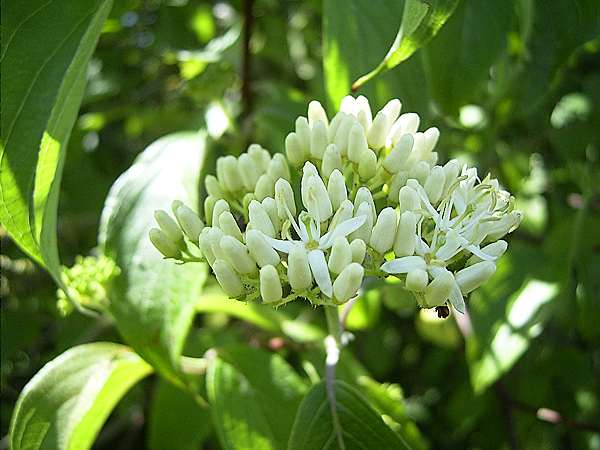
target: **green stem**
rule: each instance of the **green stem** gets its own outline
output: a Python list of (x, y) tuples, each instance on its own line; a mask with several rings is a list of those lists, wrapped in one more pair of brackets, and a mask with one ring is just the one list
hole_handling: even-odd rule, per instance
[(340, 450), (346, 450), (342, 429), (338, 414), (335, 392), (335, 371), (342, 345), (341, 340), (342, 330), (337, 307), (328, 305), (324, 307), (329, 334), (325, 340), (326, 358), (326, 388), (332, 419), (332, 423)]
[(327, 324), (329, 334), (334, 338), (338, 346), (341, 346), (341, 325), (339, 319), (338, 309), (337, 306), (324, 306)]

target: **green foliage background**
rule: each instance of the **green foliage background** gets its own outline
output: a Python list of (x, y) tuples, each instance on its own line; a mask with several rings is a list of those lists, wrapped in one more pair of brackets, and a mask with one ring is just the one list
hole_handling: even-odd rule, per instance
[[(325, 322), (320, 311), (296, 303), (276, 311), (226, 301), (202, 265), (178, 268), (162, 261), (145, 242), (145, 228), (155, 207), (166, 207), (175, 196), (195, 204), (203, 195), (196, 185), (220, 154), (238, 154), (254, 141), (274, 152), (283, 151), (283, 139), (312, 98), (328, 105), (330, 113), (358, 78), (380, 65), (396, 36), (405, 10), (403, 1), (372, 0), (120, 1), (56, 2), (53, 11), (20, 29), (15, 28), (38, 3), (31, 1), (11, 10), (2, 0), (2, 102), (3, 196), (9, 197), (7, 165), (19, 160), (18, 185), (27, 185), (29, 205), (24, 205), (22, 247), (60, 282), (59, 260), (53, 249), (55, 224), (62, 265), (72, 266), (77, 255), (111, 256), (121, 269), (108, 293), (109, 313), (93, 317), (75, 312), (64, 316), (57, 307), (56, 282), (22, 252), (6, 233), (8, 215), (3, 215), (1, 269), (1, 448), (8, 448), (10, 420), (23, 387), (48, 362), (72, 347), (85, 344), (60, 357), (68, 365), (58, 380), (72, 373), (103, 377), (106, 383), (90, 394), (96, 409), (82, 412), (65, 445), (53, 428), (42, 448), (85, 448), (129, 384), (155, 370), (122, 398), (98, 434), (94, 449), (121, 449), (222, 448), (325, 448), (330, 418), (309, 422), (325, 399), (322, 375)], [(431, 12), (450, 17), (431, 40), (416, 43), (425, 44), (403, 62), (378, 75), (359, 89), (377, 109), (394, 96), (403, 100), (403, 111), (419, 112), (423, 126), (439, 126), (441, 159), (456, 157), (498, 177), (526, 215), (493, 279), (469, 298), (469, 316), (440, 320), (417, 307), (392, 284), (370, 283), (347, 319), (355, 338), (343, 353), (336, 386), (344, 411), (360, 411), (363, 421), (342, 414), (350, 442), (363, 443), (375, 429), (374, 448), (423, 448), (600, 449), (600, 7), (595, 0), (429, 1)], [(181, 356), (200, 357), (210, 348), (217, 353), (204, 378), (180, 368)], [(60, 152), (45, 140), (48, 170), (35, 172), (43, 131), (68, 150)], [(8, 120), (22, 99), (26, 113), (13, 123)], [(244, 21), (251, 10), (250, 39), (245, 40)], [(58, 47), (49, 66), (35, 65)], [(118, 342), (132, 346), (152, 367)], [(107, 197), (121, 207), (111, 210), (104, 204)], [(62, 184), (52, 183), (63, 164)], [(57, 389), (58, 401), (74, 394)], [(20, 406), (37, 401), (33, 391)], [(64, 61), (70, 69), (57, 73)]]

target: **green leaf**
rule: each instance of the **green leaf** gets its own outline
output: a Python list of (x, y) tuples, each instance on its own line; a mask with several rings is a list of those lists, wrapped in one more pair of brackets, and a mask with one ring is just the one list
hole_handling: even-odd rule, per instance
[(425, 62), (430, 88), (436, 102), (446, 113), (456, 115), (460, 106), (473, 102), (485, 87), (484, 83), (490, 78), (490, 68), (506, 49), (508, 32), (510, 28), (514, 5), (510, 0), (502, 0), (494, 2), (484, 2), (476, 0), (464, 0), (430, 44), (424, 48)]
[(0, 177), (0, 220), (14, 241), (29, 255), (48, 270), (60, 285), (60, 267), (56, 237), (56, 218), (61, 175), (66, 153), (66, 145), (83, 96), (86, 78), (86, 67), (95, 47), (103, 24), (112, 6), (112, 0), (84, 0), (73, 2), (66, 7), (62, 2), (34, 1), (2, 1), (1, 64), (1, 87), (2, 95)]
[[(381, 417), (358, 391), (342, 381), (336, 380), (334, 386), (337, 409), (337, 414), (346, 449), (396, 449), (409, 448), (383, 421)], [(335, 432), (333, 427), (332, 416), (326, 390), (325, 382), (320, 382), (310, 390), (300, 405), (293, 427), (288, 446), (289, 450), (335, 449), (339, 448)]]
[(129, 389), (133, 385), (152, 371), (151, 367), (127, 347), (112, 343), (93, 343), (77, 346), (67, 351), (43, 367), (24, 388), (16, 404), (9, 433), (11, 449), (84, 450), (90, 448), (98, 432), (115, 405)]
[(418, 49), (429, 42), (436, 34), (453, 12), (457, 5), (459, 0), (405, 0), (401, 24), (393, 44), (387, 54), (377, 67), (353, 83), (352, 89), (355, 90), (379, 74), (396, 66), (407, 59)]
[(199, 405), (194, 399), (191, 393), (183, 390), (164, 380), (159, 379), (155, 388), (149, 415), (148, 432), (148, 445), (151, 450), (162, 450), (171, 448), (176, 441), (178, 450), (197, 450), (211, 433), (212, 425), (208, 409)]
[(175, 380), (179, 372), (179, 359), (206, 276), (206, 265), (198, 263), (176, 264), (171, 260), (165, 260), (148, 239), (148, 230), (154, 226), (153, 212), (157, 209), (170, 210), (171, 202), (177, 198), (193, 208), (197, 208), (199, 177), (205, 154), (205, 134), (192, 132), (174, 134), (162, 138), (150, 145), (115, 183), (109, 192), (101, 218), (99, 242), (105, 254), (113, 259), (121, 269), (121, 273), (113, 282), (110, 311), (116, 320), (117, 326), (126, 341), (163, 375)]
[(256, 449), (285, 449), (296, 411), (307, 388), (306, 384), (284, 359), (278, 355), (240, 345), (233, 345), (219, 349), (216, 357), (212, 360), (207, 373), (207, 390), (214, 421), (221, 444), (225, 449), (251, 448)]
[[(341, 99), (351, 91), (351, 85), (354, 80), (378, 64), (385, 55), (385, 50), (393, 40), (395, 31), (399, 28), (403, 10), (403, 3), (384, 0), (325, 0), (323, 8), (323, 58), (326, 88), (329, 107), (336, 111)], [(384, 74), (362, 88), (360, 93), (366, 95), (374, 110), (381, 107), (389, 100), (396, 97), (402, 100), (404, 110), (418, 111), (426, 117), (428, 110), (428, 98), (425, 74), (420, 59), (412, 58), (395, 71)]]

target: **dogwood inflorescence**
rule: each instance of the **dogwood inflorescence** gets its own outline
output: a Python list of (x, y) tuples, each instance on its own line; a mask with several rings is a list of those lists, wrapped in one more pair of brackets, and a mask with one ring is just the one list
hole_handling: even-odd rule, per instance
[(150, 230), (150, 239), (163, 256), (183, 262), (206, 260), (227, 296), (245, 301), (257, 301), (279, 306), (297, 298), (307, 298), (312, 304), (339, 305), (356, 296), (365, 277), (395, 276), (401, 281), (400, 286), (413, 293), (419, 306), (429, 308), (451, 304), (458, 312), (465, 312), (464, 296), (481, 285), (495, 273), (497, 259), (507, 250), (507, 243), (500, 238), (517, 228), (522, 214), (514, 209), (514, 199), (490, 175), (480, 180), (475, 169), (460, 165), (456, 159), (438, 166), (438, 155), (434, 150), (440, 134), (435, 126), (419, 133), (420, 117), (414, 113), (401, 114), (400, 100), (391, 100), (373, 118), (367, 98), (347, 96), (343, 100), (339, 111), (330, 121), (319, 101), (309, 103), (307, 117), (299, 117), (285, 141), (285, 152), (273, 155), (255, 143), (238, 157), (227, 156), (217, 159), (216, 176), (207, 176), (203, 220), (192, 209), (178, 201), (173, 202), (173, 218), (163, 210), (154, 214), (159, 227)]

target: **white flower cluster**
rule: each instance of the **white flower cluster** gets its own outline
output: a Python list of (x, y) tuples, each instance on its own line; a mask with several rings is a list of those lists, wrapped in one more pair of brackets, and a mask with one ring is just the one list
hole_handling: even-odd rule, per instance
[[(412, 113), (400, 114), (401, 101), (391, 100), (373, 118), (367, 98), (347, 96), (342, 102), (340, 110), (330, 121), (319, 102), (309, 103), (308, 117), (298, 117), (295, 130), (287, 136), (285, 144), (286, 159), (281, 153), (273, 156), (254, 143), (239, 159), (228, 155), (217, 160), (217, 176), (208, 176), (205, 180), (208, 196), (203, 207), (206, 225), (191, 209), (177, 201), (173, 204), (174, 221), (165, 211), (156, 211), (158, 227), (150, 231), (150, 239), (164, 256), (182, 261), (207, 260), (225, 293), (237, 299), (280, 305), (299, 297), (306, 298), (314, 304), (341, 304), (356, 296), (365, 276), (397, 275), (422, 307), (438, 307), (449, 302), (457, 311), (464, 311), (464, 296), (484, 283), (495, 271), (495, 260), (506, 251), (507, 243), (499, 239), (518, 226), (522, 215), (513, 209), (513, 198), (488, 176), (480, 182), (475, 169), (460, 166), (456, 160), (437, 166), (438, 155), (434, 150), (440, 133), (435, 127), (419, 133), (419, 115)], [(290, 173), (287, 161), (299, 170)]]

